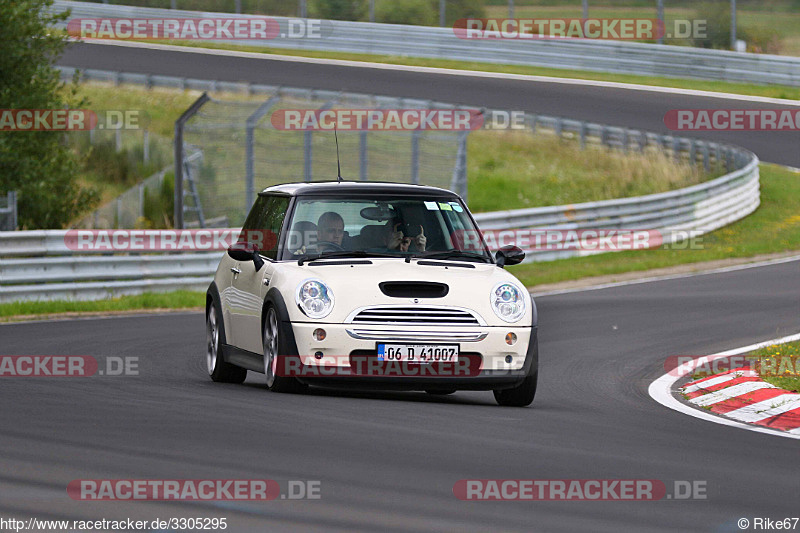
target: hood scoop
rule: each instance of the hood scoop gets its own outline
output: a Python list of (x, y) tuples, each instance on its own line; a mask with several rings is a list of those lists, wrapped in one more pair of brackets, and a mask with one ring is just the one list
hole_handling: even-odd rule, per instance
[(379, 287), (384, 294), (390, 297), (403, 298), (441, 298), (447, 295), (449, 291), (449, 285), (442, 283), (423, 281), (394, 281), (392, 282), (385, 282), (379, 283)]

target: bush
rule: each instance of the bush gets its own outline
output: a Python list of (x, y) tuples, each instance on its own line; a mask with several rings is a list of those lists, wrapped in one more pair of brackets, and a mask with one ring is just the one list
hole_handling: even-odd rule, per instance
[(309, 16), (324, 19), (357, 21), (364, 19), (368, 12), (366, 0), (315, 0), (309, 7)]
[(376, 0), (375, 12), (376, 22), (395, 24), (420, 25), (434, 25), (438, 24), (438, 9), (434, 9), (431, 0), (406, 0), (401, 2), (389, 0)]
[[(486, 16), (482, 0), (446, 0), (446, 26), (452, 26), (458, 19), (467, 18), (483, 18)], [(431, 0), (437, 13), (440, 6), (438, 0)], [(438, 14), (436, 24), (438, 24)]]
[(704, 4), (696, 11), (695, 19), (705, 20), (707, 29), (705, 38), (697, 38), (694, 45), (705, 48), (730, 49), (731, 27), (730, 4), (727, 2), (721, 2), (717, 1)]

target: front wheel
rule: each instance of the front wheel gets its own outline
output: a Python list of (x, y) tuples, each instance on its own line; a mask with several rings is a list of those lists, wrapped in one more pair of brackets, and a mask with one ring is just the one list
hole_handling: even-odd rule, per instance
[(510, 389), (496, 390), (493, 391), (497, 403), (502, 406), (523, 407), (530, 405), (534, 399), (537, 387), (538, 375), (538, 371), (536, 371), (526, 377), (522, 383), (518, 386)]
[[(304, 391), (306, 387), (302, 384), (292, 377), (281, 376), (279, 369), (279, 357), (287, 355), (284, 346), (282, 327), (274, 307), (270, 306), (267, 311), (263, 329), (264, 363), (264, 371), (266, 378), (268, 390), (275, 392), (288, 392), (295, 393)], [(285, 351), (281, 355), (281, 350)]]

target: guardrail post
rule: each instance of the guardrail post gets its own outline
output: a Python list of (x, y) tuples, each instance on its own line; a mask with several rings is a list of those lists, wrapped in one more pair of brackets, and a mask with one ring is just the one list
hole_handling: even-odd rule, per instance
[(689, 156), (691, 164), (694, 165), (696, 164), (697, 150), (697, 142), (694, 138), (690, 142), (690, 154)]
[(115, 144), (116, 152), (120, 152), (122, 149), (122, 130), (119, 128), (115, 130)]
[(603, 125), (601, 126), (600, 139), (601, 145), (606, 146), (608, 145), (608, 131), (607, 126)]
[(674, 161), (679, 162), (681, 158), (681, 142), (679, 137), (673, 137), (673, 147), (672, 145)]
[(646, 132), (642, 131), (639, 136), (638, 138), (639, 152), (643, 154), (648, 143), (648, 139), (647, 134)]
[(555, 130), (556, 136), (560, 139), (562, 138), (563, 126), (563, 121), (560, 117), (556, 119)]
[(119, 229), (122, 222), (122, 202), (120, 197), (118, 197), (116, 201), (116, 212), (115, 229)]
[(199, 109), (211, 98), (204, 92), (179, 118), (175, 123), (174, 136), (174, 201), (173, 224), (176, 229), (183, 229), (184, 224), (183, 213), (183, 204), (184, 200), (183, 187), (183, 162), (184, 158), (183, 135), (183, 130), (186, 122), (199, 111)]
[(629, 133), (627, 129), (628, 128), (623, 128), (622, 131), (622, 138), (621, 140), (623, 152), (627, 153), (629, 150)]
[(150, 156), (149, 135), (149, 130), (144, 128), (143, 133), (143, 160), (144, 164), (149, 163)]
[(703, 142), (702, 148), (703, 166), (706, 173), (710, 172), (710, 160), (709, 147), (707, 142)]

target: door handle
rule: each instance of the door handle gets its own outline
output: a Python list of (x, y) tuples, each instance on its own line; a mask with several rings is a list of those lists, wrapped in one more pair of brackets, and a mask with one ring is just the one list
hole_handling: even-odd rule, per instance
[(231, 267), (230, 270), (233, 274), (237, 275), (241, 273), (241, 271), (239, 268), (235, 267)]

